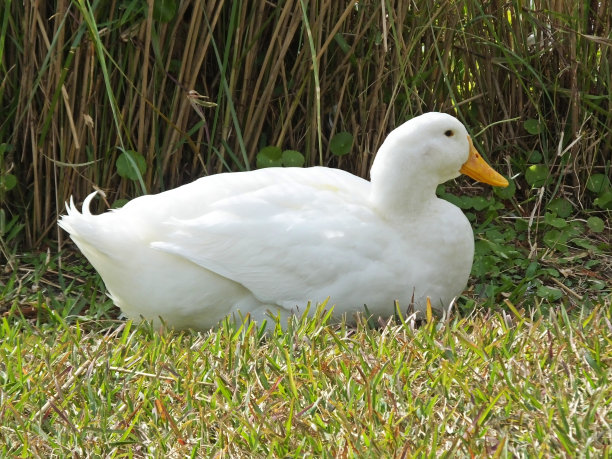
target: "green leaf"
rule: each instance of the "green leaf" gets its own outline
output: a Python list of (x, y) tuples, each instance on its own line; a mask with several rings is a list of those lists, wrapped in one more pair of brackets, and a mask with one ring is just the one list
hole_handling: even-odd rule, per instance
[(117, 172), (121, 177), (136, 181), (146, 172), (146, 161), (143, 155), (132, 150), (127, 150), (120, 154), (116, 161)]
[(561, 249), (563, 245), (567, 242), (568, 236), (566, 233), (561, 231), (557, 229), (553, 229), (545, 232), (543, 236), (543, 241), (548, 247), (553, 248)]
[(116, 202), (115, 200), (111, 206), (112, 209), (120, 208), (122, 207), (130, 201), (127, 199), (121, 198), (123, 199), (117, 199)]
[(546, 212), (544, 219), (545, 223), (556, 228), (563, 228), (567, 226), (568, 224), (566, 220), (562, 218), (557, 217), (553, 214), (549, 212)]
[(333, 154), (337, 156), (342, 156), (348, 154), (351, 150), (353, 143), (353, 135), (347, 132), (339, 132), (332, 137), (329, 144), (330, 149)]
[(528, 184), (533, 187), (540, 187), (545, 185), (549, 176), (549, 169), (543, 164), (536, 164), (528, 167), (525, 173), (525, 178)]
[(305, 164), (305, 159), (303, 154), (297, 151), (293, 150), (286, 150), (282, 152), (282, 164), (287, 167), (301, 167)]
[(602, 209), (612, 209), (612, 190), (607, 190), (602, 193), (593, 202), (596, 206)]
[(349, 54), (351, 51), (351, 47), (345, 39), (341, 33), (336, 33), (334, 36), (334, 40), (340, 48), (345, 54)]
[(491, 253), (491, 246), (487, 241), (480, 239), (479, 239), (475, 241), (475, 255), (476, 257), (480, 257), (488, 254)]
[(334, 36), (334, 40), (341, 50), (347, 55), (349, 55), (349, 59), (353, 65), (357, 65), (357, 60), (355, 56), (351, 51), (351, 47), (345, 39), (341, 33), (336, 33)]
[(538, 288), (536, 293), (538, 297), (544, 298), (550, 301), (555, 301), (559, 299), (563, 296), (563, 292), (559, 289), (552, 287), (548, 287), (543, 285)]
[(4, 191), (8, 191), (14, 188), (17, 184), (17, 179), (15, 175), (9, 173), (2, 176), (0, 176), (0, 188), (4, 189)]
[(154, 20), (161, 22), (166, 23), (170, 22), (175, 16), (178, 8), (178, 2), (175, 0), (155, 0), (153, 8), (153, 16)]
[(567, 199), (561, 198), (557, 198), (550, 201), (547, 206), (547, 210), (556, 213), (557, 217), (566, 218), (571, 215), (573, 211), (573, 207), (571, 203)]
[(525, 272), (525, 278), (533, 278), (536, 274), (537, 271), (540, 266), (539, 262), (531, 261)]
[(499, 259), (497, 257), (490, 255), (486, 255), (484, 256), (475, 258), (473, 264), (471, 273), (476, 277), (486, 276), (498, 273), (499, 269), (496, 265)]
[(466, 210), (474, 207), (473, 202), (474, 198), (470, 196), (458, 196), (456, 205), (462, 209)]
[(595, 216), (591, 216), (593, 217), (589, 217), (587, 221), (587, 225), (591, 231), (598, 233), (603, 231), (605, 227), (604, 221), (600, 218)]
[(578, 221), (575, 220), (570, 223), (571, 231), (576, 235), (580, 235), (584, 233), (584, 226), (582, 222)]
[[(572, 243), (578, 246), (594, 252), (594, 253), (598, 253), (600, 252), (597, 247), (597, 246), (592, 243), (589, 239), (580, 238), (576, 238), (572, 240)], [(586, 261), (585, 266), (588, 270), (590, 266), (586, 266), (590, 263)], [(594, 261), (599, 262), (599, 260), (591, 260)]]
[(610, 179), (606, 175), (602, 174), (593, 174), (587, 179), (586, 186), (588, 190), (597, 194), (598, 194), (610, 188)]
[(463, 209), (465, 209), (469, 208), (469, 205), (465, 205), (463, 197), (461, 197), (454, 195), (450, 193), (444, 193), (441, 197), (442, 197), (442, 199), (446, 200), (452, 204), (459, 207)]
[(493, 187), (493, 192), (494, 190), (495, 195), (502, 199), (508, 199), (512, 198), (515, 194), (516, 190), (516, 186), (513, 180), (508, 180), (509, 184), (508, 186), (504, 188), (500, 187)]
[(606, 283), (605, 281), (595, 280), (590, 280), (591, 284), (590, 289), (595, 290), (602, 290), (606, 288)]
[(259, 168), (274, 167), (278, 167), (282, 166), (282, 151), (280, 147), (274, 146), (266, 146), (260, 150), (256, 157), (256, 167)]
[(472, 198), (472, 207), (477, 211), (481, 211), (487, 208), (488, 208), (491, 203), (489, 200), (481, 196), (476, 196)]
[(504, 242), (505, 240), (504, 236), (501, 231), (497, 228), (493, 228), (486, 230), (485, 235), (488, 240), (496, 242)]
[(527, 161), (530, 163), (538, 163), (542, 161), (542, 153), (536, 150), (534, 150), (529, 153), (527, 157)]
[(527, 219), (517, 219), (514, 224), (514, 229), (518, 232), (523, 232), (527, 231), (529, 224)]
[(536, 119), (527, 119), (524, 123), (524, 127), (526, 131), (530, 134), (535, 135), (539, 134), (542, 131), (540, 122)]

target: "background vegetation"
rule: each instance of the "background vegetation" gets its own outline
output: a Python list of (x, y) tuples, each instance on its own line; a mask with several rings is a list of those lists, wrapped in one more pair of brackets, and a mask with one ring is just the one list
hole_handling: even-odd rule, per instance
[(292, 0), (277, 2), (181, 1), (91, 1), (22, 2), (3, 0), (0, 36), (0, 194), (3, 238), (10, 232), (10, 221), (23, 226), (19, 241), (32, 248), (56, 232), (55, 220), (69, 194), (81, 199), (95, 187), (107, 192), (108, 202), (174, 187), (206, 174), (257, 167), (257, 153), (261, 164), (282, 163), (281, 152), (263, 147), (274, 146), (302, 154), (285, 154), (285, 164), (320, 164), (342, 167), (366, 178), (377, 147), (392, 128), (420, 112), (436, 110), (456, 114), (471, 129), (481, 149), (520, 189), (516, 211), (528, 215), (530, 206), (517, 206), (523, 199), (533, 197), (532, 185), (545, 185), (544, 203), (559, 197), (567, 199), (573, 209), (609, 209), (612, 199), (609, 182), (612, 141), (611, 43), (611, 2), (548, 0), (492, 2), (461, 1), (347, 2)]
[[(323, 457), (556, 456), (609, 457), (612, 434), (612, 341), (611, 151), (612, 147), (612, 4), (608, 1), (533, 0), (529, 1), (354, 1), (58, 0), (51, 2), (0, 0), (0, 434), (0, 456), (220, 457), (254, 455), (260, 457), (312, 454)], [(70, 194), (79, 202), (95, 187), (107, 193), (96, 205), (100, 211), (136, 196), (171, 188), (206, 174), (276, 165), (330, 165), (366, 177), (377, 148), (393, 126), (431, 109), (453, 113), (465, 122), (481, 152), (512, 181), (508, 189), (492, 191), (463, 178), (440, 187), (439, 194), (462, 208), (475, 228), (476, 250), (470, 286), (457, 303), (460, 311), (448, 323), (433, 319), (420, 326), (406, 316), (389, 325), (362, 323), (356, 329), (327, 324), (322, 307), (312, 319), (295, 318), (286, 333), (279, 331), (264, 339), (258, 327), (226, 323), (210, 333), (175, 333), (121, 321), (100, 280), (80, 255), (71, 252), (55, 222)]]

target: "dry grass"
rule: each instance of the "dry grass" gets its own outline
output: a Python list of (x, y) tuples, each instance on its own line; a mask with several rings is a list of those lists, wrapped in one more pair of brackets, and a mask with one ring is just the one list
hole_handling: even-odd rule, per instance
[[(0, 136), (8, 150), (0, 159), (0, 174), (15, 174), (19, 186), (6, 194), (0, 186), (6, 221), (17, 215), (26, 227), (22, 239), (31, 247), (52, 233), (65, 199), (72, 193), (80, 199), (97, 186), (108, 193), (109, 202), (142, 193), (140, 184), (118, 177), (115, 162), (122, 149), (143, 153), (148, 165), (142, 183), (149, 193), (176, 186), (204, 174), (251, 167), (260, 147), (270, 144), (302, 151), (309, 165), (321, 163), (341, 167), (365, 177), (377, 148), (390, 128), (420, 112), (434, 110), (456, 113), (474, 131), (482, 148), (509, 175), (523, 172), (531, 151), (538, 150), (558, 182), (550, 197), (562, 192), (582, 197), (584, 181), (593, 172), (604, 173), (612, 142), (610, 71), (612, 5), (608, 2), (582, 2), (577, 15), (573, 1), (482, 3), (474, 1), (359, 2), (358, 8), (350, 2), (292, 0), (256, 3), (194, 0), (182, 1), (169, 23), (142, 9), (142, 2), (99, 2), (93, 11), (83, 2), (60, 1), (31, 3), (10, 2), (2, 14), (0, 100), (4, 120), (0, 122)], [(356, 135), (352, 154), (338, 159), (329, 152), (328, 139), (341, 130)], [(540, 120), (540, 134), (526, 133), (522, 123), (530, 118)], [(212, 103), (200, 105), (198, 95)]]

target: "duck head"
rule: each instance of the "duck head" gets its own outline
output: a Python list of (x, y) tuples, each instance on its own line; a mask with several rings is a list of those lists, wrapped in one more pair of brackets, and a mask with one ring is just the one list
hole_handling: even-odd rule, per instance
[(435, 197), (435, 190), (438, 185), (454, 178), (463, 173), (478, 181), (495, 186), (507, 187), (508, 181), (488, 165), (476, 150), (463, 124), (454, 117), (445, 113), (430, 112), (412, 119), (401, 125), (390, 133), (378, 151), (371, 169), (372, 199), (377, 206), (395, 213), (402, 210), (413, 211)]

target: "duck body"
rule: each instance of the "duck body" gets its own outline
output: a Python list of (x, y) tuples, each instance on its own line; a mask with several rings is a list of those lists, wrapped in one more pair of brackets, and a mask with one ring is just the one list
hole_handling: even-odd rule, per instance
[[(163, 193), (135, 198), (122, 208), (93, 216), (88, 209), (95, 192), (86, 198), (81, 214), (71, 202), (59, 223), (100, 274), (114, 302), (129, 318), (161, 319), (174, 328), (209, 329), (228, 315), (270, 321), (269, 314), (282, 316), (303, 311), (308, 302), (319, 303), (329, 298), (334, 318), (352, 321), (356, 312), (366, 312), (385, 318), (394, 315), (396, 300), (404, 310), (411, 304), (417, 312), (425, 310), (427, 297), (435, 309), (444, 310), (466, 286), (473, 259), (474, 245), (472, 228), (459, 208), (435, 196), (435, 186), (458, 174), (468, 157), (471, 143), (462, 125), (452, 116), (434, 113), (415, 118), (391, 133), (379, 151), (371, 172), (371, 182), (340, 170), (321, 167), (303, 168), (270, 168), (247, 172), (212, 175)], [(429, 140), (438, 138), (444, 150)]]

